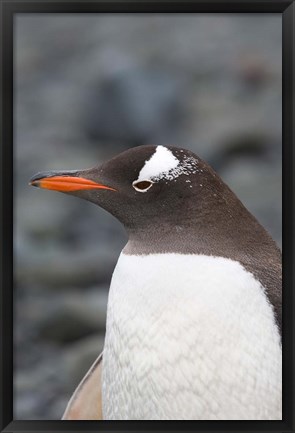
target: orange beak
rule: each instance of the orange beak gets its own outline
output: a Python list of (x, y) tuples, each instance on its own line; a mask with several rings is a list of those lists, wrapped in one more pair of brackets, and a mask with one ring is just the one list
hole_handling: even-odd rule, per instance
[(72, 192), (74, 191), (85, 190), (102, 189), (116, 191), (116, 190), (112, 188), (102, 184), (97, 183), (91, 180), (81, 177), (76, 176), (60, 175), (51, 175), (45, 174), (43, 177), (41, 173), (36, 175), (30, 180), (29, 184), (36, 187), (63, 192)]

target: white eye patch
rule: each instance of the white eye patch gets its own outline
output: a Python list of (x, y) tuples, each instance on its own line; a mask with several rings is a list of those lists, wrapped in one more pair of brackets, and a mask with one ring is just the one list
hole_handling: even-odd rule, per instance
[(147, 160), (139, 173), (138, 179), (132, 183), (134, 188), (135, 182), (146, 181), (156, 182), (162, 179), (168, 180), (174, 180), (181, 175), (187, 175), (194, 174), (200, 171), (198, 167), (198, 159), (191, 156), (184, 155), (184, 159), (180, 162), (172, 152), (172, 151), (165, 147), (160, 145), (156, 149), (154, 153), (149, 160)]
[(160, 178), (165, 173), (174, 168), (179, 164), (179, 160), (175, 157), (171, 151), (163, 146), (157, 146), (156, 150), (150, 159), (146, 161), (144, 165), (139, 174), (137, 181), (155, 178)]

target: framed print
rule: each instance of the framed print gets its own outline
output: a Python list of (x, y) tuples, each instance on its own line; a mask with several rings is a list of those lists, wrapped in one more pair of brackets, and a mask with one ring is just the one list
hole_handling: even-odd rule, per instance
[(294, 55), (294, 1), (196, 1), (185, 2), (15, 1), (1, 0), (1, 97), (2, 107), (1, 164), (1, 432), (159, 430), (200, 431), (294, 431), (293, 235)]

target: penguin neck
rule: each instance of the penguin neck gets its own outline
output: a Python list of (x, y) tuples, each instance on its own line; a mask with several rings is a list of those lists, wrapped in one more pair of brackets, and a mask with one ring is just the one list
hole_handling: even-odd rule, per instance
[(226, 208), (227, 213), (222, 209), (216, 208), (213, 215), (209, 208), (208, 212), (203, 208), (202, 213), (194, 212), (192, 217), (192, 213), (189, 209), (185, 213), (181, 208), (179, 213), (167, 214), (165, 218), (152, 218), (142, 226), (132, 226), (126, 228), (129, 236), (129, 241), (124, 249), (124, 253), (139, 255), (172, 253), (187, 254), (197, 254), (221, 256), (236, 260), (240, 259), (239, 251), (245, 255), (248, 253), (253, 257), (253, 244), (258, 252), (264, 244), (273, 244), (273, 241), (264, 229), (256, 220), (242, 205), (243, 218), (238, 211), (235, 216)]

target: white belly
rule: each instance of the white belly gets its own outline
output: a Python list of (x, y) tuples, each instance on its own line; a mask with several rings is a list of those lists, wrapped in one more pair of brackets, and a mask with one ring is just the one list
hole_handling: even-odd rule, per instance
[(164, 419), (235, 420), (282, 419), (282, 398), (281, 394), (282, 370), (280, 337), (274, 321), (273, 311), (259, 282), (238, 263), (227, 259), (214, 257), (176, 254), (133, 256), (122, 253), (113, 274), (108, 303), (107, 327), (103, 359), (102, 386), (103, 419), (118, 419), (157, 420)]

